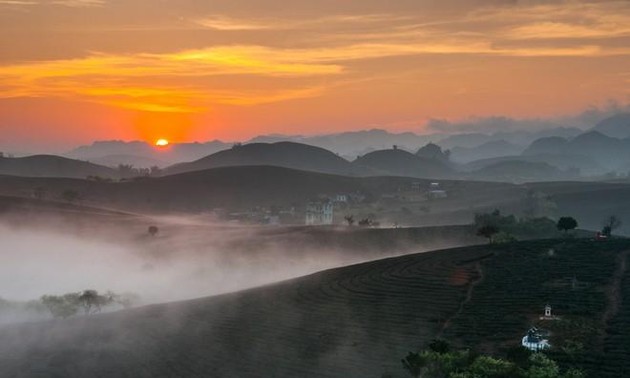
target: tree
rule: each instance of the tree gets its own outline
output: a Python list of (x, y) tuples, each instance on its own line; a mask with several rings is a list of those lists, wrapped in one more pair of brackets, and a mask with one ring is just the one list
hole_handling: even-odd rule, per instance
[(64, 318), (64, 319), (76, 314), (78, 311), (80, 306), (78, 298), (79, 295), (75, 293), (71, 293), (60, 296), (50, 295), (45, 295), (41, 297), (41, 303), (46, 307), (53, 317), (58, 318)]
[(353, 226), (355, 222), (354, 216), (352, 215), (346, 215), (344, 218), (348, 226)]
[(449, 353), (450, 349), (450, 345), (447, 341), (440, 339), (433, 339), (429, 345), (429, 349), (434, 352), (441, 354)]
[(359, 221), (358, 224), (361, 227), (371, 227), (373, 224), (372, 220), (368, 218), (364, 218)]
[(493, 236), (499, 232), (499, 230), (496, 226), (490, 225), (486, 225), (484, 226), (483, 226), (477, 230), (477, 235), (480, 236), (487, 238), (490, 244), (493, 240)]
[(570, 230), (575, 230), (578, 226), (578, 222), (572, 217), (562, 217), (558, 220), (557, 225), (557, 229), (565, 232), (565, 234)]
[(45, 188), (40, 186), (41, 187), (36, 187), (33, 191), (33, 195), (36, 199), (41, 200), (46, 196), (46, 190)]
[(148, 227), (148, 233), (152, 236), (154, 237), (155, 236), (158, 234), (159, 230), (157, 226), (156, 226), (153, 225)]
[(615, 229), (617, 229), (622, 225), (622, 221), (616, 216), (615, 215), (611, 215), (604, 220), (603, 225), (602, 234), (605, 236), (610, 237)]
[(88, 315), (93, 313), (100, 312), (103, 307), (109, 304), (113, 303), (114, 293), (106, 293), (105, 295), (101, 295), (95, 290), (86, 290), (81, 292), (77, 298), (78, 302), (83, 309), (85, 314)]
[(68, 189), (63, 192), (61, 196), (63, 200), (67, 201), (68, 203), (72, 203), (76, 201), (80, 198), (80, 195), (78, 191)]
[(426, 365), (426, 361), (419, 353), (415, 353), (409, 352), (405, 358), (401, 360), (403, 367), (411, 376), (415, 378), (419, 378), (421, 374), (423, 369)]

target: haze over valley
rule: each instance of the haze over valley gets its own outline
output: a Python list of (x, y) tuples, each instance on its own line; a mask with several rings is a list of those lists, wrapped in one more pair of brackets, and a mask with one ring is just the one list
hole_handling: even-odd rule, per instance
[(304, 378), (607, 378), (627, 376), (630, 369), (630, 10), (629, 1), (366, 0), (351, 2), (328, 1), (64, 0), (0, 0), (0, 378), (148, 377)]

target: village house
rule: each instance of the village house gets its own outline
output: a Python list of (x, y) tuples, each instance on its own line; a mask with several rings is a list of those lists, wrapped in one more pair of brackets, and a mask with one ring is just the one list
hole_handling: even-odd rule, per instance
[(540, 331), (537, 328), (533, 327), (528, 330), (526, 335), (522, 339), (522, 346), (532, 351), (540, 351), (548, 349), (551, 347), (547, 339), (544, 338)]
[(437, 182), (432, 182), (430, 185), (428, 192), (428, 196), (430, 199), (434, 199), (447, 198), (447, 192), (441, 188), (440, 184)]
[(333, 225), (333, 202), (326, 200), (318, 200), (309, 202), (306, 209), (305, 220), (306, 225)]

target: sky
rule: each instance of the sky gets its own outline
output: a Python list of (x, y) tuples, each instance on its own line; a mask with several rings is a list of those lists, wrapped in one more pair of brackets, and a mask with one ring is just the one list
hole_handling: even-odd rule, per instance
[(454, 121), (477, 117), (503, 116), (520, 119), (560, 117), (613, 103), (630, 103), (630, 1), (413, 0), (290, 0), (0, 0), (0, 148), (17, 150), (66, 148), (95, 140), (156, 140), (163, 137), (172, 141), (241, 140), (262, 134), (318, 134), (379, 127), (387, 130), (425, 132), (432, 118)]

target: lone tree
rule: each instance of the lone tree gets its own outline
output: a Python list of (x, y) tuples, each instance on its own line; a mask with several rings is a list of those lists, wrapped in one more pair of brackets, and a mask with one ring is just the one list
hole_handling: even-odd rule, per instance
[(159, 230), (157, 226), (149, 226), (148, 229), (148, 233), (152, 236), (154, 236), (158, 234)]
[(613, 231), (618, 228), (622, 225), (622, 221), (616, 216), (615, 215), (611, 215), (604, 220), (603, 225), (602, 234), (607, 237), (611, 236)]
[(79, 192), (78, 192), (74, 190), (65, 190), (62, 194), (62, 199), (68, 202), (68, 203), (72, 203), (78, 200), (80, 196)]
[(344, 219), (346, 222), (348, 226), (353, 226), (355, 222), (354, 216), (352, 215), (348, 215), (344, 217)]
[(557, 225), (557, 229), (565, 232), (565, 234), (570, 230), (575, 230), (578, 226), (578, 222), (572, 217), (562, 217), (558, 220)]
[(480, 227), (477, 231), (477, 235), (480, 236), (487, 238), (489, 241), (489, 243), (492, 243), (494, 235), (496, 235), (499, 231), (499, 230), (496, 226), (492, 225), (487, 225)]

